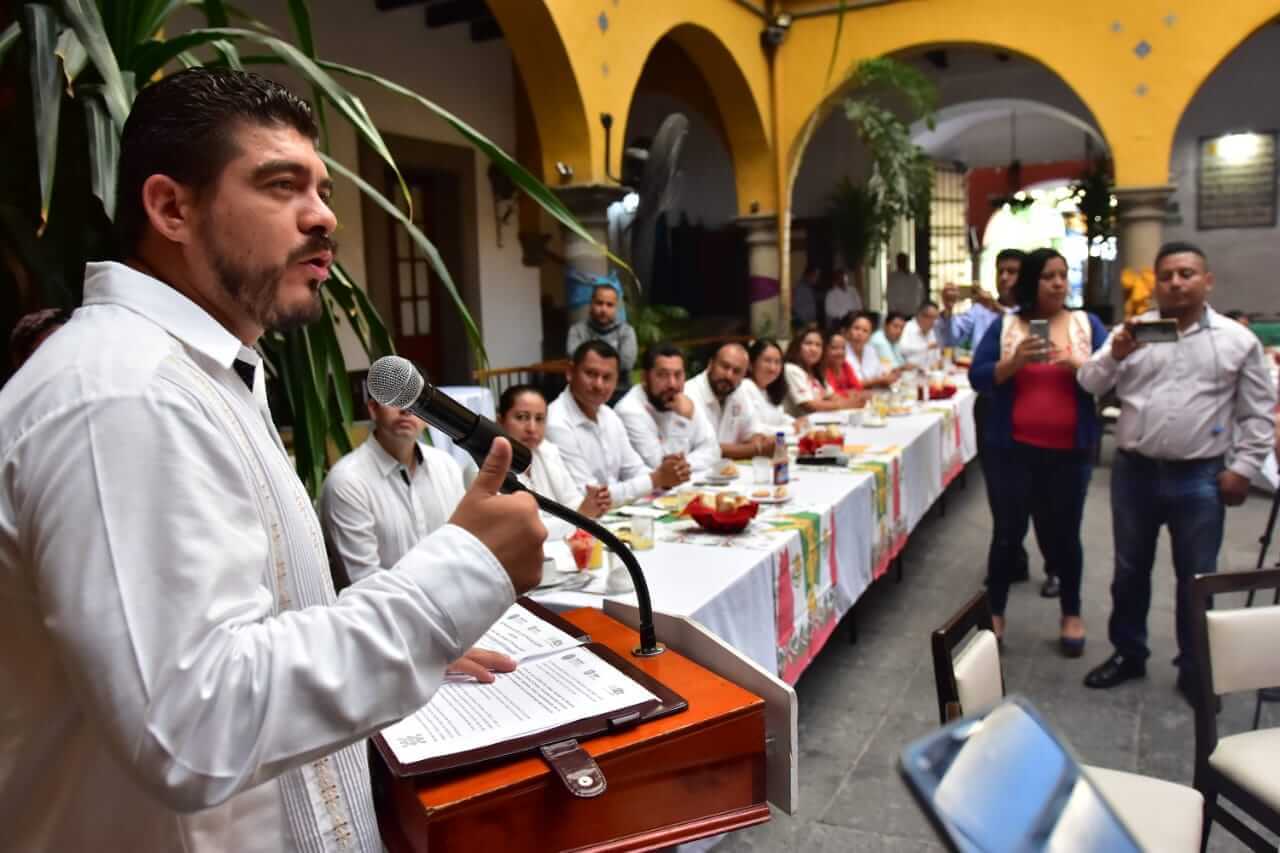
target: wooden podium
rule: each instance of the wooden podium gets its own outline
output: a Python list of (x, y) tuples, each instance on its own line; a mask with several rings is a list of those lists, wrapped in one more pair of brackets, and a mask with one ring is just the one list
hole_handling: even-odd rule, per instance
[(452, 851), (635, 851), (661, 848), (765, 822), (771, 816), (766, 798), (766, 707), (763, 699), (671, 650), (650, 659), (630, 656), (639, 641), (636, 632), (598, 610), (587, 608), (560, 615), (687, 700), (688, 710), (617, 733), (588, 739), (581, 744), (599, 766), (609, 785), (602, 795), (588, 800), (573, 796), (540, 756), (521, 757), (429, 777), (394, 778), (376, 753), (371, 756), (381, 833), (390, 853), (448, 853)]

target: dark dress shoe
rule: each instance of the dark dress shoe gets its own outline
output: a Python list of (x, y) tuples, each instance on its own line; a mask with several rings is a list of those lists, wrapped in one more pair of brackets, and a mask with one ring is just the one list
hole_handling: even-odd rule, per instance
[(1100, 665), (1089, 672), (1084, 679), (1084, 685), (1089, 688), (1102, 689), (1111, 688), (1129, 680), (1146, 677), (1145, 661), (1126, 656), (1117, 652)]
[(1048, 575), (1041, 588), (1040, 593), (1041, 597), (1048, 598), (1058, 598), (1060, 594), (1060, 583), (1057, 575)]

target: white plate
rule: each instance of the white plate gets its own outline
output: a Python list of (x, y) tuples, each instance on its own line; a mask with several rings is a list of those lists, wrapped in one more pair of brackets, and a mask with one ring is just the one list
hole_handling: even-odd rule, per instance
[(859, 426), (862, 428), (870, 428), (874, 429), (887, 427), (888, 423), (883, 421), (879, 422), (869, 422), (865, 421)]
[(593, 578), (591, 571), (574, 571), (572, 572), (544, 572), (541, 583), (533, 590), (539, 592), (554, 590), (563, 591), (576, 591), (588, 586)]
[(782, 497), (776, 497), (771, 495), (768, 497), (755, 497), (749, 493), (745, 496), (752, 501), (762, 505), (771, 505), (782, 504), (792, 499), (790, 493)]
[(737, 476), (728, 476), (707, 474), (700, 478), (702, 481), (714, 485), (727, 485), (735, 482), (740, 478)]

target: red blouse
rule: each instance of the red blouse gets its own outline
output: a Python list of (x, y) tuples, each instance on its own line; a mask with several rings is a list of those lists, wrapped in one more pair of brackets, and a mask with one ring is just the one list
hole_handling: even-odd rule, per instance
[(862, 390), (862, 385), (852, 367), (847, 361), (842, 361), (839, 373), (833, 373), (830, 369), (826, 370), (825, 375), (827, 386), (836, 393), (846, 395), (854, 391)]
[(1078, 415), (1075, 376), (1073, 371), (1049, 364), (1028, 364), (1015, 374), (1012, 416), (1012, 436), (1015, 441), (1037, 447), (1051, 449), (1074, 449)]

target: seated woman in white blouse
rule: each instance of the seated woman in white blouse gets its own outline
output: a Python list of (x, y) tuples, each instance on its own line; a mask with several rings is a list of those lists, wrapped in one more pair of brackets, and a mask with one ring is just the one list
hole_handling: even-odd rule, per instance
[(800, 331), (793, 337), (786, 352), (783, 376), (787, 387), (785, 410), (795, 418), (814, 412), (833, 411), (855, 407), (855, 401), (837, 394), (823, 383), (822, 376), (826, 341), (817, 324), (811, 324)]
[(761, 338), (754, 341), (748, 350), (750, 361), (749, 373), (741, 386), (752, 405), (756, 422), (772, 431), (790, 431), (795, 426), (795, 418), (786, 412), (784, 405), (787, 397), (787, 384), (783, 374), (783, 351), (777, 342), (769, 338)]
[(610, 496), (607, 486), (588, 485), (585, 494), (577, 487), (554, 444), (544, 440), (547, 414), (547, 401), (538, 389), (529, 385), (515, 385), (506, 389), (501, 396), (498, 405), (499, 422), (509, 435), (530, 449), (533, 458), (529, 468), (517, 477), (525, 486), (565, 506), (572, 508), (591, 518), (597, 518), (610, 507)]

